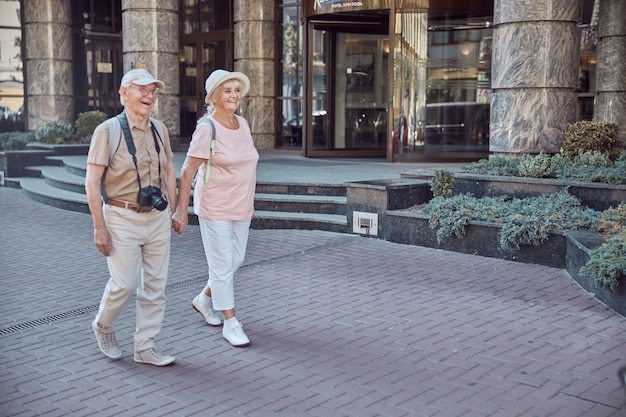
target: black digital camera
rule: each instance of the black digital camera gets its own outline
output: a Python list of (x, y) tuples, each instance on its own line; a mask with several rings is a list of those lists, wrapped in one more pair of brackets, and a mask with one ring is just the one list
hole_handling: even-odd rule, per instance
[(137, 201), (140, 206), (145, 207), (153, 207), (160, 211), (164, 211), (168, 204), (167, 201), (163, 198), (161, 190), (155, 186), (150, 186), (142, 189), (139, 192)]

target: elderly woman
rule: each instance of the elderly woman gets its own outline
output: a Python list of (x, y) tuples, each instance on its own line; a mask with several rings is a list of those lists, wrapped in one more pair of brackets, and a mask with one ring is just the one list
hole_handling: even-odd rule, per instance
[(206, 286), (192, 301), (192, 307), (201, 314), (209, 325), (218, 326), (223, 323), (214, 310), (221, 311), (224, 321), (222, 335), (232, 345), (238, 347), (249, 345), (249, 340), (235, 315), (234, 296), (234, 275), (244, 261), (250, 225), (254, 210), (254, 196), (256, 180), (256, 168), (259, 156), (253, 142), (250, 129), (245, 119), (236, 114), (242, 99), (249, 92), (250, 82), (246, 74), (218, 69), (209, 75), (205, 83), (207, 111), (197, 123), (179, 180), (178, 209), (173, 216), (173, 229), (182, 234), (188, 222), (187, 212), (192, 181), (197, 171), (194, 187), (194, 212), (198, 216), (203, 244), (209, 269), (209, 277)]

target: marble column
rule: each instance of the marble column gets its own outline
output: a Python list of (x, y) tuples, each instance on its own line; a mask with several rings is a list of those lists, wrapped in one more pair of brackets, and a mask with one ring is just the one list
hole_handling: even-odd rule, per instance
[(134, 68), (144, 68), (165, 84), (165, 89), (161, 91), (153, 112), (153, 116), (165, 123), (168, 128), (173, 148), (177, 150), (180, 143), (179, 67), (178, 57), (179, 41), (178, 12), (178, 0), (122, 0), (123, 61), (124, 72)]
[(596, 76), (597, 93), (594, 118), (596, 121), (616, 123), (619, 128), (622, 142), (626, 147), (626, 0), (601, 0), (598, 27), (597, 69)]
[(568, 124), (575, 122), (577, 98), (575, 91), (578, 80), (580, 34), (577, 25), (581, 12), (581, 2), (570, 0), (495, 0), (494, 13), (492, 102), (490, 128), (490, 151), (497, 156), (518, 156), (525, 153), (536, 154), (542, 151), (549, 153), (558, 152), (563, 140), (563, 133)]
[(276, 74), (274, 41), (275, 25), (274, 18), (276, 11), (274, 0), (261, 0), (252, 2), (245, 0), (234, 0), (234, 69), (244, 73), (250, 78), (251, 88), (249, 93), (242, 103), (241, 114), (249, 120), (255, 144), (258, 149), (273, 149), (275, 141), (275, 72)]
[(72, 62), (71, 4), (70, 0), (30, 0), (22, 2), (22, 19), (25, 45), (23, 49), (24, 53), (23, 59), (26, 79), (25, 99), (28, 107), (28, 119), (27, 130), (36, 130), (48, 121), (63, 121), (74, 124), (73, 111)]

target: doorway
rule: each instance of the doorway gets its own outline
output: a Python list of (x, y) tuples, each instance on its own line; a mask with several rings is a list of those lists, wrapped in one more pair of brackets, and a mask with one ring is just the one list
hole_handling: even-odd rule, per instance
[(205, 106), (205, 92), (204, 83), (209, 74), (216, 69), (232, 70), (230, 32), (214, 33), (198, 34), (187, 36), (181, 35), (180, 42), (179, 62), (180, 66), (180, 119), (181, 143), (189, 143), (197, 121), (203, 114)]
[(324, 20), (311, 19), (308, 26), (309, 69), (307, 77), (307, 99), (308, 109), (304, 118), (306, 137), (305, 156), (314, 157), (344, 156), (349, 157), (385, 157), (387, 148), (389, 108), (389, 11), (376, 11), (363, 13), (342, 13), (340, 21), (338, 16), (325, 16)]

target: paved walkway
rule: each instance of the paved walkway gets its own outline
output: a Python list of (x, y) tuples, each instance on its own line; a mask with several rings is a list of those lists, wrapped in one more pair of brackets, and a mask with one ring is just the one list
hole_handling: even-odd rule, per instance
[[(601, 304), (577, 285), (564, 270), (391, 243), (371, 238), (317, 231), (283, 230), (252, 230), (245, 264), (235, 280), (238, 312), (252, 343), (249, 348), (233, 349), (221, 337), (221, 330), (205, 325), (201, 316), (189, 304), (206, 280), (207, 274), (198, 228), (191, 225), (183, 236), (174, 235), (166, 317), (156, 345), (165, 353), (177, 356), (176, 363), (164, 369), (132, 362), (133, 305), (119, 318), (117, 334), (124, 356), (113, 362), (100, 353), (90, 328), (107, 276), (106, 261), (93, 247), (91, 216), (49, 207), (27, 199), (20, 190), (0, 187), (0, 416), (285, 416), (574, 417), (622, 417), (626, 415), (626, 391), (616, 376), (617, 368), (626, 365), (626, 319)], [(270, 165), (288, 167), (291, 162), (279, 161), (260, 166), (260, 176), (272, 177), (278, 172), (266, 172)], [(341, 161), (328, 160), (325, 172), (331, 177), (331, 165)]]

